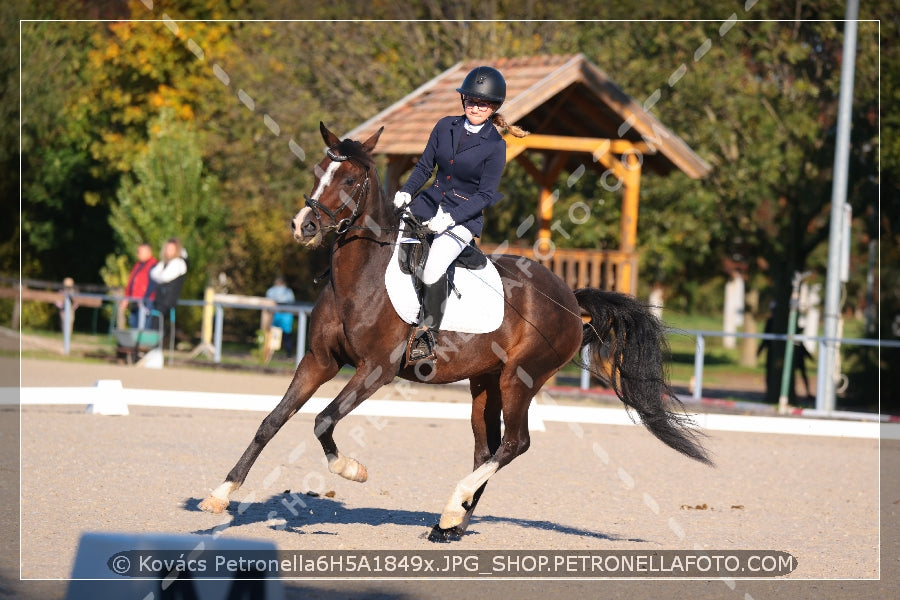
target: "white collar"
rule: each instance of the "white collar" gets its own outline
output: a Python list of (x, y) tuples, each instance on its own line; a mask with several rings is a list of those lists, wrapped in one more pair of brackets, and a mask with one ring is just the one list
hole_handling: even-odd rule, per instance
[(481, 124), (476, 126), (470, 123), (467, 118), (464, 121), (464, 127), (468, 132), (473, 133), (478, 133), (484, 126), (487, 121), (486, 121)]

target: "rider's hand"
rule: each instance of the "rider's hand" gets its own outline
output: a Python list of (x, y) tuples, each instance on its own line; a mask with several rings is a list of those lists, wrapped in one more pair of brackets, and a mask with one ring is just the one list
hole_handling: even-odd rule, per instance
[(396, 209), (401, 209), (411, 202), (411, 196), (408, 192), (399, 191), (394, 195), (393, 203)]
[(439, 207), (437, 214), (431, 219), (424, 224), (435, 234), (441, 234), (456, 225), (453, 219), (448, 213), (444, 213)]

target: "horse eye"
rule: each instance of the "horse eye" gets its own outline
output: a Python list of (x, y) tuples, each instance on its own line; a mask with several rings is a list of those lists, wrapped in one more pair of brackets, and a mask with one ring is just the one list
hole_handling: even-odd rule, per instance
[(355, 184), (355, 178), (351, 176), (349, 176), (345, 178), (345, 185), (352, 185), (354, 182)]

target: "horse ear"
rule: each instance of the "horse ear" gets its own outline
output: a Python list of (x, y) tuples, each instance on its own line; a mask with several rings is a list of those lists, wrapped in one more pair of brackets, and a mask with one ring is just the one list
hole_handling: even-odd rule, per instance
[(320, 121), (320, 131), (327, 148), (332, 148), (340, 142), (339, 138), (326, 127), (323, 122)]
[(375, 147), (378, 141), (378, 140), (384, 129), (384, 126), (383, 126), (367, 140), (363, 144), (363, 148), (367, 153), (371, 153), (371, 152)]

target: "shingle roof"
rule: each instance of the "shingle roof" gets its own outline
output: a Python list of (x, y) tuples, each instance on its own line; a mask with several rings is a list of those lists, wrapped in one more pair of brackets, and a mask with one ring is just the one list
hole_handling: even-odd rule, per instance
[[(502, 72), (507, 83), (507, 99), (501, 110), (508, 122), (537, 134), (646, 141), (658, 149), (658, 153), (644, 156), (644, 167), (664, 175), (676, 167), (692, 178), (701, 178), (709, 172), (710, 166), (679, 137), (626, 93), (582, 54), (537, 56), (464, 61), (455, 65), (349, 132), (344, 137), (365, 140), (383, 124), (385, 129), (376, 148), (377, 154), (419, 156), (435, 123), (443, 116), (463, 113), (456, 89), (471, 69), (482, 64), (493, 66)], [(572, 159), (584, 165), (584, 156)]]

